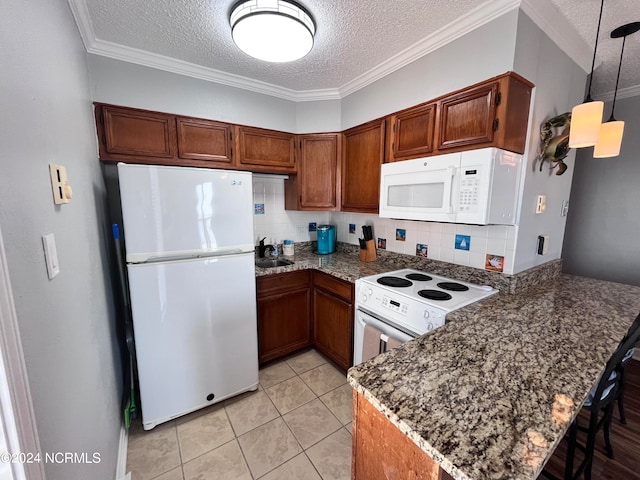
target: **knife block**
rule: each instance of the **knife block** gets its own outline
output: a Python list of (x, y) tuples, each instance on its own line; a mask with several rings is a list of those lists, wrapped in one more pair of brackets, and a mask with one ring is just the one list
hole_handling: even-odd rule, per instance
[(366, 249), (360, 249), (359, 254), (359, 258), (361, 262), (372, 262), (377, 260), (376, 251), (375, 241), (372, 239), (367, 241), (366, 242)]

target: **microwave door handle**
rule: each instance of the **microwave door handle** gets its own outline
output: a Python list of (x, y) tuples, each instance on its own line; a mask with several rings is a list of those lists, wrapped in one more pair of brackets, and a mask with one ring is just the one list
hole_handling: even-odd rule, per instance
[(447, 213), (453, 213), (453, 208), (451, 195), (452, 191), (453, 179), (455, 175), (456, 170), (454, 166), (447, 167), (447, 172), (445, 182), (445, 186), (444, 197), (448, 204), (449, 205), (443, 205), (443, 209)]

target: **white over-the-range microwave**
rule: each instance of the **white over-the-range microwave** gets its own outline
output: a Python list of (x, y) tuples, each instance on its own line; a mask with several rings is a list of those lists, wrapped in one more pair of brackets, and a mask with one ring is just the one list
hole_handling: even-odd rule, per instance
[(388, 218), (485, 225), (491, 224), (515, 225), (522, 164), (522, 155), (495, 148), (486, 148), (475, 150), (383, 164), (381, 172), (380, 205), (379, 216)]

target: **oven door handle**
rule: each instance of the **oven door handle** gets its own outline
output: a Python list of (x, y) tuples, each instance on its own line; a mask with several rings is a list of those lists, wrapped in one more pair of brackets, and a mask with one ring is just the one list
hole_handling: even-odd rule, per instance
[(380, 347), (379, 348), (379, 352), (377, 353), (383, 353), (387, 352), (388, 343), (389, 337), (381, 332), (379, 343)]

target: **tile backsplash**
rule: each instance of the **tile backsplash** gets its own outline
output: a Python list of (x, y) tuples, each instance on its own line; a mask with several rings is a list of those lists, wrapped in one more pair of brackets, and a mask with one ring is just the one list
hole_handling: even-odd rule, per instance
[(285, 239), (290, 239), (299, 242), (316, 240), (316, 231), (309, 232), (309, 223), (318, 225), (330, 223), (330, 212), (307, 212), (289, 211), (284, 209), (284, 179), (277, 177), (255, 176), (253, 180), (254, 222), (255, 245), (262, 237), (267, 237), (266, 243), (277, 242), (281, 243)]
[(337, 225), (337, 241), (358, 245), (358, 238), (362, 236), (362, 225), (373, 225), (373, 233), (377, 244), (379, 239), (385, 239), (386, 250), (415, 256), (418, 244), (420, 254), (424, 255), (425, 249), (428, 258), (481, 269), (485, 269), (488, 254), (502, 268), (504, 273), (513, 274), (517, 226), (481, 226), (387, 219), (372, 215), (341, 212), (307, 212), (289, 211), (284, 209), (284, 180), (278, 177), (256, 176), (253, 182), (255, 244), (263, 237), (267, 237), (267, 242), (281, 242), (285, 239), (291, 239), (297, 242), (311, 241), (316, 240), (316, 231), (309, 232), (309, 223)]

